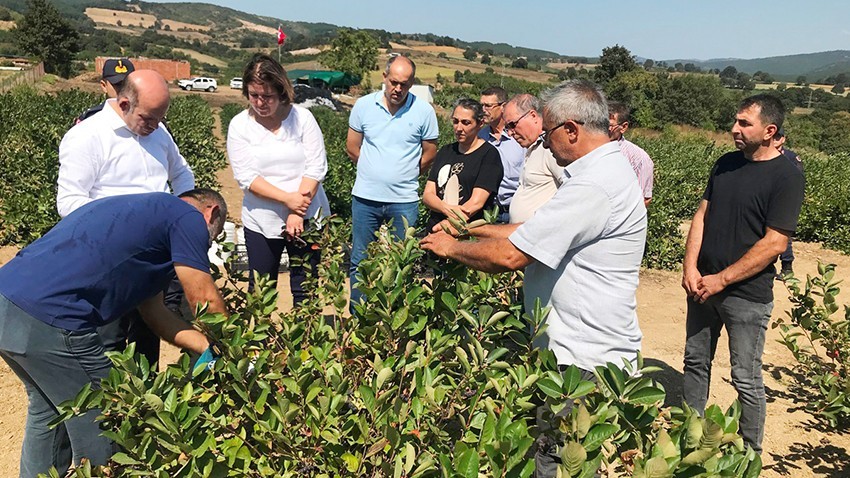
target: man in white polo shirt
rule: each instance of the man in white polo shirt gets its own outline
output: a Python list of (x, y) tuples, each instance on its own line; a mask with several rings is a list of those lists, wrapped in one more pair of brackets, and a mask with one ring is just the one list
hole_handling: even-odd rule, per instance
[[(172, 192), (176, 195), (194, 189), (194, 175), (168, 132), (161, 124), (170, 103), (168, 85), (160, 74), (152, 70), (136, 70), (127, 75), (124, 85), (115, 98), (106, 101), (102, 110), (71, 128), (60, 143), (57, 207), (60, 216), (64, 217), (85, 204), (104, 197), (149, 192)], [(123, 350), (127, 342), (136, 342), (138, 353), (145, 355), (150, 363), (158, 362), (160, 339), (144, 324), (138, 313), (134, 312), (105, 326), (99, 332), (107, 350)], [(181, 293), (176, 300), (183, 300)]]
[[(550, 307), (544, 343), (538, 344), (553, 351), (560, 366), (577, 365), (588, 378), (596, 366), (610, 362), (621, 364), (623, 359), (634, 360), (640, 348), (642, 336), (637, 321), (635, 295), (646, 236), (646, 211), (634, 172), (617, 145), (608, 140), (608, 111), (604, 94), (596, 85), (585, 80), (571, 80), (544, 93), (543, 143), (565, 169), (565, 180), (554, 196), (523, 224), (491, 225), (479, 241), (459, 241), (444, 232), (433, 233), (421, 241), (422, 247), (442, 257), (453, 259), (479, 270), (497, 272), (526, 268), (524, 289), (526, 311), (531, 311), (538, 298), (543, 307)], [(537, 476), (555, 477), (558, 461), (557, 447), (541, 440), (536, 454)]]
[(357, 166), (356, 180), (352, 192), (352, 245), (350, 275), (352, 311), (360, 296), (357, 287), (357, 266), (365, 257), (367, 245), (375, 239), (375, 232), (384, 224), (392, 221), (396, 237), (404, 236), (403, 219), (411, 226), (415, 225), (418, 214), (418, 177), (429, 170), (437, 151), (438, 126), (435, 111), (429, 103), (409, 93), (415, 79), (415, 64), (406, 57), (396, 56), (389, 59), (383, 76), (384, 90), (360, 97), (351, 111), (346, 146), (348, 155)]

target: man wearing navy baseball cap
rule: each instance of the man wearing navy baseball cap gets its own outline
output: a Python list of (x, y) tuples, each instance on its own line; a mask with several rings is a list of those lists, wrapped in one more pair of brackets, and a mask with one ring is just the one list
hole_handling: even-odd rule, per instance
[[(100, 84), (103, 93), (107, 95), (107, 98), (115, 98), (123, 85), (127, 75), (135, 70), (134, 65), (125, 57), (120, 59), (108, 59), (104, 62)], [(77, 119), (75, 124), (80, 122), (102, 110), (105, 102), (90, 108), (81, 114)]]

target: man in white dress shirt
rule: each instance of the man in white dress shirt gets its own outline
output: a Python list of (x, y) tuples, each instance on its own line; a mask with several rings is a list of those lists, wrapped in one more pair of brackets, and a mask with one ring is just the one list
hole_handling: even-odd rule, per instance
[[(167, 83), (160, 74), (152, 70), (136, 70), (128, 75), (116, 98), (107, 100), (102, 110), (70, 129), (60, 144), (57, 207), (60, 216), (64, 217), (85, 204), (104, 197), (149, 192), (173, 192), (176, 196), (194, 188), (194, 176), (187, 162), (181, 155), (171, 135), (161, 124), (170, 104), (170, 96)], [(137, 343), (137, 352), (146, 356), (151, 364), (159, 359), (159, 338), (148, 329), (136, 312), (102, 328), (99, 332), (107, 350), (122, 350), (128, 341)]]

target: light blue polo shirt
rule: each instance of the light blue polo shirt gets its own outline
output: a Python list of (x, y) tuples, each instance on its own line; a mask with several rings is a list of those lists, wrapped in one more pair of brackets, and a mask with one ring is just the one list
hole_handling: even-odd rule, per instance
[(357, 167), (357, 174), (352, 194), (363, 199), (391, 203), (402, 203), (413, 202), (419, 200), (418, 187), (419, 168), (422, 151), (421, 141), (437, 139), (439, 135), (435, 111), (431, 105), (409, 93), (405, 104), (392, 116), (383, 103), (383, 90), (358, 99), (350, 115), (348, 127), (364, 135)]

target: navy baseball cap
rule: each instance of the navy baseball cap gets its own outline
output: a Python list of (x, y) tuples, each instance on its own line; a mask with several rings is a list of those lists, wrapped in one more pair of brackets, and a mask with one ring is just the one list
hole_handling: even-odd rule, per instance
[(118, 83), (124, 80), (128, 74), (134, 71), (134, 66), (128, 59), (124, 58), (120, 59), (107, 59), (104, 63), (102, 75), (102, 79), (114, 84)]

